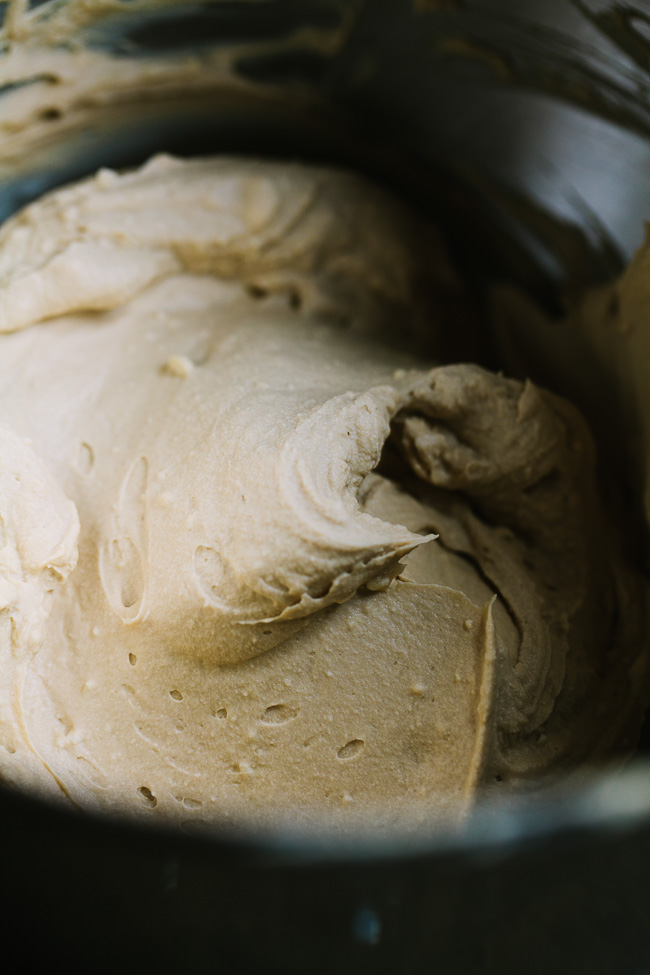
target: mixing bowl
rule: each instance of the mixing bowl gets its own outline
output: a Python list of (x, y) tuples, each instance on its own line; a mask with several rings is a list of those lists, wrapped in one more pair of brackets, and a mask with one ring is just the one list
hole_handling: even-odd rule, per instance
[[(47, 189), (96, 170), (137, 164), (158, 150), (177, 153), (232, 152), (346, 164), (388, 185), (439, 226), (485, 324), (476, 340), (476, 356), (492, 367), (502, 364), (487, 313), (495, 285), (521, 287), (552, 316), (560, 314), (565, 296), (615, 276), (642, 240), (644, 216), (650, 216), (650, 4), (588, 0), (220, 0), (200, 3), (157, 0), (55, 0), (2, 3), (5, 18), (0, 53), (0, 211), (2, 218)], [(0, 794), (6, 941), (19, 949), (15, 972), (57, 960), (73, 971), (219, 971), (309, 972), (572, 973), (642, 975), (650, 970), (650, 773), (642, 741), (638, 758), (625, 772), (605, 771), (553, 798), (480, 805), (462, 827), (380, 837), (373, 831), (346, 841), (330, 830), (300, 832), (285, 825), (269, 832), (164, 829), (76, 813), (6, 790)], [(601, 451), (614, 450), (635, 533), (644, 537), (640, 498), (625, 450), (602, 431)], [(548, 363), (526, 362), (526, 372), (563, 392)], [(101, 85), (93, 87), (87, 53), (103, 64)], [(133, 86), (130, 78), (148, 67), (147, 83)], [(450, 357), (457, 356), (461, 337), (450, 334)]]

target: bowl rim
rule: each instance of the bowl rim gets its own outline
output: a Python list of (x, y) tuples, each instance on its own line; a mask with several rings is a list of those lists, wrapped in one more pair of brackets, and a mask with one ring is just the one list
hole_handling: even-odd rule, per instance
[(480, 801), (462, 822), (439, 822), (416, 830), (398, 827), (388, 832), (370, 828), (341, 833), (333, 822), (304, 827), (286, 819), (273, 826), (239, 823), (187, 829), (168, 820), (146, 821), (128, 818), (126, 814), (84, 811), (0, 784), (0, 819), (20, 821), (24, 830), (34, 829), (53, 838), (71, 835), (87, 843), (104, 842), (110, 836), (113, 844), (168, 853), (172, 848), (206, 856), (287, 867), (314, 867), (351, 864), (393, 864), (406, 861), (435, 862), (455, 855), (488, 863), (496, 856), (515, 855), (531, 849), (584, 838), (604, 840), (612, 835), (650, 827), (650, 759), (637, 758), (625, 769), (592, 774), (591, 778), (570, 792), (565, 785), (561, 796), (513, 795), (507, 798)]

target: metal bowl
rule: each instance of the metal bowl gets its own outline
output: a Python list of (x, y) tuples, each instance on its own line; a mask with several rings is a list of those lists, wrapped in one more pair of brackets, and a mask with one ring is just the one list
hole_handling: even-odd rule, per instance
[[(56, 44), (83, 43), (114, 59), (116, 77), (129, 60), (195, 57), (207, 83), (170, 96), (162, 83), (140, 101), (123, 94), (116, 111), (98, 101), (78, 100), (72, 122), (56, 107), (60, 90), (44, 68), (15, 79), (8, 67), (12, 48), (25, 32), (60, 16), (65, 0), (13, 4), (0, 51), (0, 108), (10, 107), (20, 86), (40, 86), (29, 153), (0, 111), (0, 215), (5, 216), (46, 189), (105, 166), (131, 165), (162, 149), (183, 154), (224, 151), (345, 163), (386, 183), (439, 224), (480, 308), (495, 283), (521, 286), (552, 315), (561, 309), (564, 295), (615, 276), (642, 239), (642, 215), (650, 215), (650, 4), (588, 0), (217, 0), (208, 3), (124, 0), (102, 3)], [(7, 938), (22, 952), (18, 972), (58, 956), (73, 972), (198, 971), (330, 972), (559, 973), (642, 975), (650, 970), (650, 765), (640, 757), (626, 772), (597, 774), (589, 784), (551, 800), (512, 800), (493, 807), (480, 806), (462, 828), (398, 835), (342, 840), (331, 832), (185, 833), (67, 812), (5, 789), (0, 794), (0, 825), (8, 905), (3, 909)], [(488, 324), (480, 342), (486, 362), (499, 365)], [(223, 56), (235, 75), (219, 74)]]

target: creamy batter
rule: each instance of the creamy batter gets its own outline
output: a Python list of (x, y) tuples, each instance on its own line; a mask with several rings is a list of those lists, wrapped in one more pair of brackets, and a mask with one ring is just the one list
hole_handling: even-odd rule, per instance
[(616, 522), (597, 494), (592, 437), (574, 406), (547, 392), (471, 365), (437, 363), (436, 344), (452, 323), (435, 297), (458, 284), (435, 235), (383, 192), (351, 174), (299, 165), (223, 158), (184, 161), (160, 155), (136, 172), (101, 171), (93, 178), (44, 197), (8, 221), (0, 233), (0, 769), (3, 779), (83, 806), (193, 821), (333, 817), (339, 822), (422, 820), (467, 808), (480, 789), (523, 789), (633, 746), (647, 698), (645, 583), (623, 557)]

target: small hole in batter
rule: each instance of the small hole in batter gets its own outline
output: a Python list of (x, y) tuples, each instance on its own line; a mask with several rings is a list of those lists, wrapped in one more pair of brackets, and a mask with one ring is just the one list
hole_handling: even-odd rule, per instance
[(355, 739), (348, 742), (338, 750), (337, 755), (340, 760), (349, 760), (355, 757), (363, 750), (365, 743), (362, 739)]
[(264, 712), (260, 720), (265, 724), (276, 725), (283, 724), (296, 718), (299, 712), (298, 708), (289, 706), (285, 704), (281, 703), (267, 707)]
[(186, 797), (182, 799), (183, 805), (187, 808), (199, 808), (203, 805), (201, 801), (190, 797)]
[(38, 118), (45, 121), (52, 121), (57, 120), (61, 118), (63, 113), (59, 108), (53, 106), (46, 108), (42, 109), (38, 114)]
[(157, 799), (156, 797), (149, 788), (145, 786), (141, 786), (138, 790), (139, 794), (147, 805), (152, 808), (157, 805)]
[(256, 284), (249, 284), (246, 286), (246, 290), (249, 296), (257, 300), (260, 300), (268, 296), (268, 291), (264, 288)]

